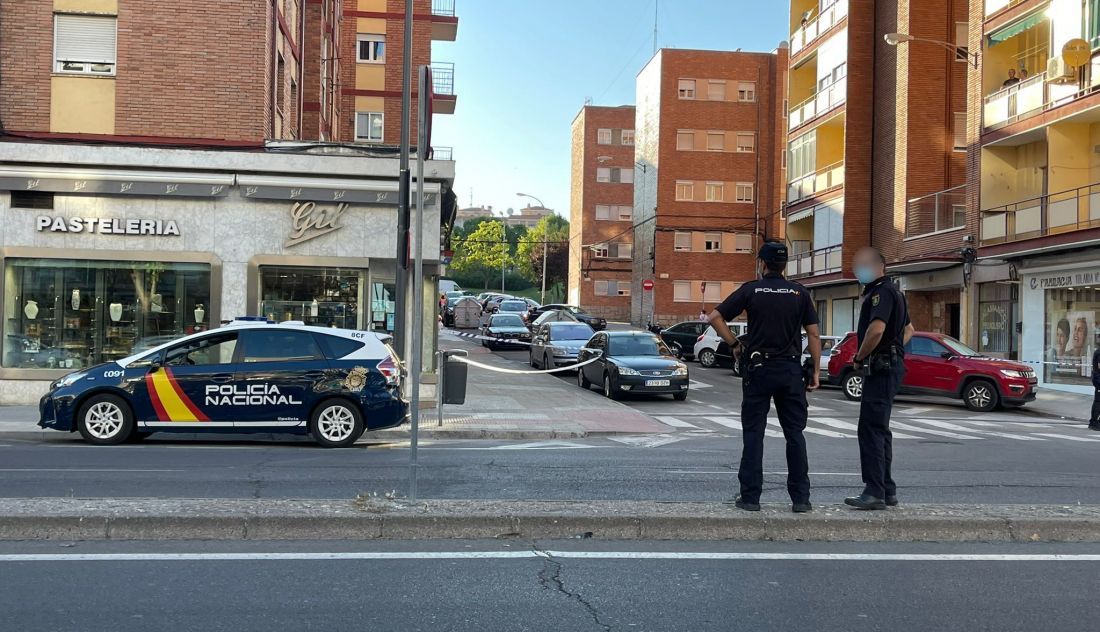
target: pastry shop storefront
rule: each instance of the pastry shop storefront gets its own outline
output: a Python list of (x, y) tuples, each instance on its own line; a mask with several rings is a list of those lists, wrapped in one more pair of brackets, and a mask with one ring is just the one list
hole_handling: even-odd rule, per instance
[[(320, 178), (289, 175), (89, 168), (70, 169), (4, 164), (0, 166), (0, 286), (2, 293), (0, 404), (34, 404), (51, 381), (64, 373), (124, 357), (191, 333), (202, 331), (241, 315), (265, 316), (274, 321), (294, 320), (321, 326), (390, 331), (394, 326), (397, 181), (384, 178)], [(426, 230), (426, 304), (434, 294), (434, 277), (438, 264), (439, 203), (443, 181), (425, 186)], [(434, 345), (434, 327), (426, 340)]]

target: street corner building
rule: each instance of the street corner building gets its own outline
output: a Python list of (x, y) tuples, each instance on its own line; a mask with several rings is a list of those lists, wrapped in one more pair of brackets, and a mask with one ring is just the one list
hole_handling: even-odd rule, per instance
[[(119, 358), (245, 315), (324, 326), (392, 332), (395, 324), (396, 285), (401, 36), (404, 14), (394, 0), (251, 1), (232, 9), (246, 20), (221, 19), (226, 3), (205, 0), (168, 6), (148, 0), (27, 0), (0, 3), (0, 289), (3, 313), (0, 319), (0, 404), (35, 403), (52, 380), (72, 371)], [(412, 202), (424, 199), (424, 297), (406, 304), (432, 314), (443, 245), (454, 219), (453, 166), (449, 147), (424, 147), (425, 182), (412, 185)], [(431, 64), (431, 41), (455, 39), (454, 3), (416, 0), (414, 18), (413, 64)], [(454, 112), (453, 66), (433, 71), (434, 113)], [(426, 318), (422, 353), (429, 368), (436, 332), (432, 318)], [(150, 35), (171, 23), (173, 38)], [(414, 92), (412, 138), (416, 138), (416, 96)], [(172, 73), (161, 70), (164, 59), (173, 59)]]

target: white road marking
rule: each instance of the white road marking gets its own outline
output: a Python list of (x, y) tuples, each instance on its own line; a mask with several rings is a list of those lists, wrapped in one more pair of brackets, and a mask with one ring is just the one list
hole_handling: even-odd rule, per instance
[(685, 440), (688, 438), (682, 435), (667, 435), (647, 436), (641, 435), (639, 436), (607, 437), (612, 441), (639, 448), (653, 448), (662, 446)]
[[(990, 430), (979, 430), (978, 432), (984, 435), (995, 436), (1014, 440), (1031, 441), (1043, 441), (1043, 439), (1024, 434), (1016, 434)], [(988, 422), (972, 420), (958, 420), (960, 424), (965, 424), (969, 426), (975, 426), (981, 428), (1003, 428), (1003, 425)], [(967, 429), (968, 432), (976, 432), (973, 430)], [(945, 425), (940, 425), (940, 427), (948, 427)]]
[(588, 449), (600, 447), (564, 441), (557, 441), (549, 440), (547, 441), (535, 442), (519, 444), (512, 444), (484, 447), (473, 447), (447, 448), (454, 450), (467, 450), (471, 451), (494, 450), (538, 450), (561, 449)]
[(84, 472), (107, 473), (144, 473), (175, 472), (186, 471), (175, 469), (130, 469), (108, 468), (0, 468), (0, 472), (54, 472), (77, 473)]
[(901, 553), (792, 553), (770, 552), (680, 552), (658, 551), (518, 551), (421, 551), (399, 552), (333, 552), (177, 553), (31, 554), (0, 554), (0, 562), (143, 562), (198, 561), (316, 561), (339, 560), (428, 560), (541, 559), (550, 558), (628, 560), (711, 560), (730, 561), (781, 560), (804, 561), (909, 561), (932, 562), (954, 561), (975, 562), (1100, 562), (1100, 554), (965, 554), (951, 553), (929, 554)]
[(1082, 442), (1100, 442), (1100, 439), (1081, 437), (1051, 433), (1033, 433), (1039, 436), (1053, 438)]
[(833, 412), (832, 410), (825, 408), (817, 406), (812, 405), (808, 405), (807, 410), (810, 412)]
[(697, 389), (702, 389), (711, 388), (714, 386), (711, 384), (699, 381), (693, 379), (689, 379), (689, 384), (690, 388)]
[[(810, 421), (818, 423), (836, 428), (858, 432), (858, 427), (856, 424), (828, 417), (813, 417)], [(920, 439), (921, 437), (906, 434), (898, 432), (892, 432), (893, 437), (899, 439)]]
[[(857, 438), (856, 435), (807, 426), (804, 430), (805, 433), (820, 435), (835, 438), (853, 439)], [(780, 434), (782, 437), (781, 426), (778, 421), (769, 420), (768, 423), (769, 427), (780, 430)]]
[(913, 407), (915, 408), (900, 409), (896, 412), (909, 416), (913, 416), (923, 414), (933, 410), (932, 408), (924, 407)]
[(664, 424), (672, 427), (681, 428), (699, 429), (697, 426), (681, 420), (679, 418), (672, 416), (656, 416), (655, 419)]
[(1028, 437), (1023, 435), (983, 430), (974, 430), (967, 427), (939, 420), (923, 419), (916, 421), (942, 428), (949, 430), (976, 433), (983, 435), (992, 436), (1024, 441), (1043, 440), (1033, 437)]
[(936, 430), (919, 427), (904, 423), (891, 420), (890, 424), (892, 428), (897, 428), (909, 431), (963, 440), (980, 440), (981, 437), (960, 434), (943, 430)]
[(706, 419), (722, 426), (733, 429), (740, 430), (742, 429), (740, 418), (732, 417), (710, 416), (705, 416)]
[(709, 407), (720, 411), (725, 410), (725, 409), (720, 406), (719, 406), (712, 404), (708, 404)]

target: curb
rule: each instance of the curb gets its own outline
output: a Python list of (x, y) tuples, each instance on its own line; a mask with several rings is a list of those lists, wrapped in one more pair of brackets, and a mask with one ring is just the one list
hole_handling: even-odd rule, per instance
[(811, 514), (792, 515), (786, 505), (768, 505), (760, 513), (743, 513), (721, 503), (667, 503), (612, 501), (576, 502), (476, 501), (429, 501), (414, 505), (367, 496), (356, 501), (91, 499), (0, 499), (0, 540), (165, 540), (188, 539), (224, 540), (365, 539), (485, 539), (508, 538), (541, 539), (590, 538), (621, 540), (774, 541), (867, 542), (1100, 542), (1100, 506), (948, 506), (916, 505), (879, 512), (859, 512), (836, 506), (819, 507)]

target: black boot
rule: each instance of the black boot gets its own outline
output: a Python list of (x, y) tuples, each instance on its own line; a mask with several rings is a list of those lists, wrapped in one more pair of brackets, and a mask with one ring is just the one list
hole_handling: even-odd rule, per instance
[(846, 498), (844, 502), (848, 505), (861, 510), (884, 510), (886, 507), (886, 503), (883, 499), (864, 493), (859, 496)]

